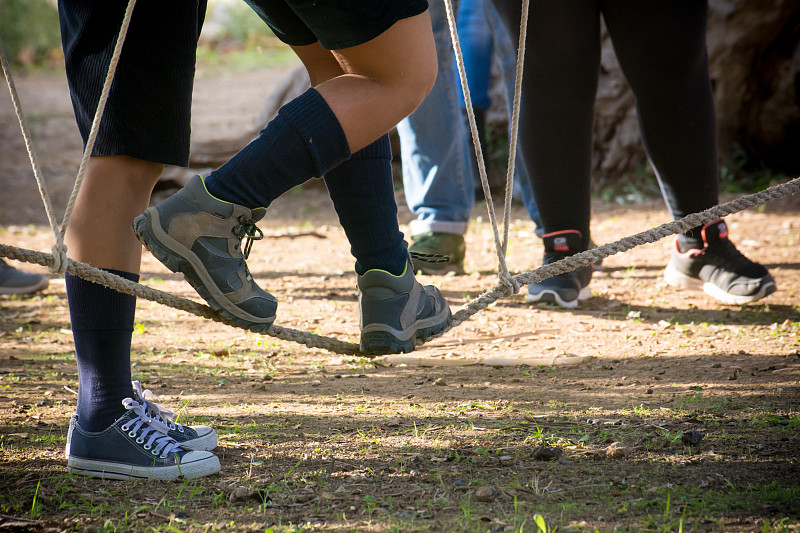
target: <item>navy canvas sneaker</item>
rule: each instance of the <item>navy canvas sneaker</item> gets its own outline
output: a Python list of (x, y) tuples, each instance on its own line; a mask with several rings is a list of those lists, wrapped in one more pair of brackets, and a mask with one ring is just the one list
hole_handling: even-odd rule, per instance
[(72, 416), (68, 433), (66, 450), (68, 470), (71, 474), (109, 479), (131, 480), (148, 479), (170, 480), (180, 478), (189, 479), (214, 474), (220, 470), (220, 460), (209, 451), (190, 450), (168, 435), (169, 428), (161, 422), (150, 417), (143, 404), (131, 398), (126, 398), (123, 402), (127, 412), (104, 431), (88, 432), (80, 427), (77, 413)]
[(765, 267), (750, 260), (741, 253), (728, 238), (727, 226), (723, 220), (719, 220), (703, 227), (701, 231), (702, 239), (702, 248), (692, 248), (681, 251), (678, 238), (675, 239), (670, 260), (665, 270), (664, 279), (668, 285), (694, 290), (702, 290), (707, 294), (726, 304), (740, 305), (760, 299), (776, 291), (776, 283)]
[[(544, 302), (556, 304), (565, 308), (576, 308), (579, 301), (587, 299), (591, 296), (591, 291), (588, 287), (592, 276), (593, 267), (588, 265), (569, 272), (557, 275), (538, 283), (531, 283), (528, 288), (527, 302)], [(581, 232), (576, 230), (564, 230), (543, 235), (544, 253), (543, 265), (547, 265), (585, 250)]]

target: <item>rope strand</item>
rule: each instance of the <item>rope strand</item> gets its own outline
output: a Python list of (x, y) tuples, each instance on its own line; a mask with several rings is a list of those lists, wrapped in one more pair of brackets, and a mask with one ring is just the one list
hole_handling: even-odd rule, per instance
[(52, 249), (53, 256), (57, 258), (53, 263), (48, 265), (51, 273), (63, 274), (67, 266), (66, 249), (62, 235), (58, 230), (55, 214), (45, 183), (27, 124), (20, 103), (18, 94), (6, 55), (2, 40), (0, 38), (0, 66), (6, 79), (15, 113), (18, 121), (37, 184), (39, 193), (44, 205), (47, 217), (55, 238), (56, 242)]
[[(477, 127), (461, 49), (456, 27), (455, 16), (453, 10), (452, 0), (444, 0), (448, 23), (462, 90), (465, 101), (465, 106), (477, 160), (480, 179), (486, 200), (489, 219), (492, 226), (498, 262), (498, 276), (502, 284), (506, 288), (508, 295), (516, 294), (520, 288), (514, 281), (507, 268), (505, 257), (505, 250), (498, 229), (491, 192), (488, 183), (484, 156), (480, 145)], [(505, 209), (510, 211), (510, 199), (506, 204)], [(509, 189), (508, 182), (505, 188)]]

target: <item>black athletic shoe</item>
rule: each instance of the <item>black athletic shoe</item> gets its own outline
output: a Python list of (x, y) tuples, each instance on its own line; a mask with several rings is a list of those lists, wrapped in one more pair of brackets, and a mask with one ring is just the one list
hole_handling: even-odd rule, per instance
[(664, 278), (669, 285), (694, 290), (702, 290), (707, 294), (724, 303), (738, 305), (748, 303), (764, 297), (776, 291), (776, 283), (765, 267), (750, 260), (741, 253), (728, 238), (727, 227), (723, 219), (702, 227), (703, 247), (681, 252), (676, 238), (670, 261), (665, 269)]
[[(588, 286), (591, 280), (593, 267), (589, 265), (547, 279), (541, 282), (529, 284), (526, 302), (542, 302), (553, 303), (565, 308), (572, 308), (577, 307), (579, 301), (587, 299), (591, 296), (591, 291)], [(564, 230), (543, 235), (542, 239), (545, 247), (543, 264), (547, 265), (585, 250), (582, 243), (582, 234), (576, 230)]]

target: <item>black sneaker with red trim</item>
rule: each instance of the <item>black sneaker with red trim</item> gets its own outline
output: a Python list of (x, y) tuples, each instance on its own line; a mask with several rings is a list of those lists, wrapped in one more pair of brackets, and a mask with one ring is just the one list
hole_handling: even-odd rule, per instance
[[(591, 280), (593, 268), (589, 265), (572, 271), (557, 275), (537, 283), (529, 284), (526, 302), (544, 302), (556, 304), (565, 308), (576, 308), (579, 301), (587, 299), (591, 296), (591, 291), (588, 286)], [(564, 258), (586, 250), (581, 232), (577, 230), (564, 230), (543, 235), (542, 239), (545, 249), (543, 263), (545, 265), (553, 263)]]
[(676, 238), (670, 260), (665, 270), (664, 279), (668, 285), (694, 290), (702, 290), (707, 294), (720, 301), (727, 304), (739, 305), (755, 301), (776, 291), (777, 287), (773, 278), (765, 267), (750, 260), (741, 253), (728, 238), (728, 228), (722, 219), (702, 227), (702, 247), (692, 248), (682, 250), (678, 239)]

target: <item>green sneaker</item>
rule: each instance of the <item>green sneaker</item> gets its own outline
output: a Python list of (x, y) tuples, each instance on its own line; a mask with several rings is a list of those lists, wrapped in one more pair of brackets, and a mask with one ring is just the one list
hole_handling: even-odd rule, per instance
[[(464, 260), (466, 247), (463, 235), (459, 234), (436, 232), (426, 232), (412, 237), (413, 242), (409, 248), (412, 258), (414, 272), (430, 275), (445, 274), (451, 272), (460, 275), (464, 274)], [(421, 257), (415, 254), (438, 256), (445, 255), (450, 259), (440, 262), (425, 261), (425, 257)]]
[(358, 277), (361, 336), (360, 346), (362, 352), (372, 354), (408, 353), (414, 350), (416, 339), (422, 339), (441, 332), (449, 325), (451, 318), (450, 308), (439, 290), (432, 286), (422, 286), (416, 279), (408, 262), (402, 276), (395, 276), (383, 270), (373, 269)]
[[(202, 176), (194, 176), (184, 188), (155, 207), (151, 207), (133, 221), (133, 229), (141, 243), (171, 271), (183, 273), (186, 279), (210, 306), (239, 325), (256, 332), (266, 331), (274, 323), (277, 306), (276, 298), (259, 287), (254, 281), (245, 261), (253, 241), (262, 238), (263, 234), (255, 225), (265, 214), (265, 208), (251, 209), (215, 198), (207, 191)], [(242, 239), (247, 239), (242, 250)]]

